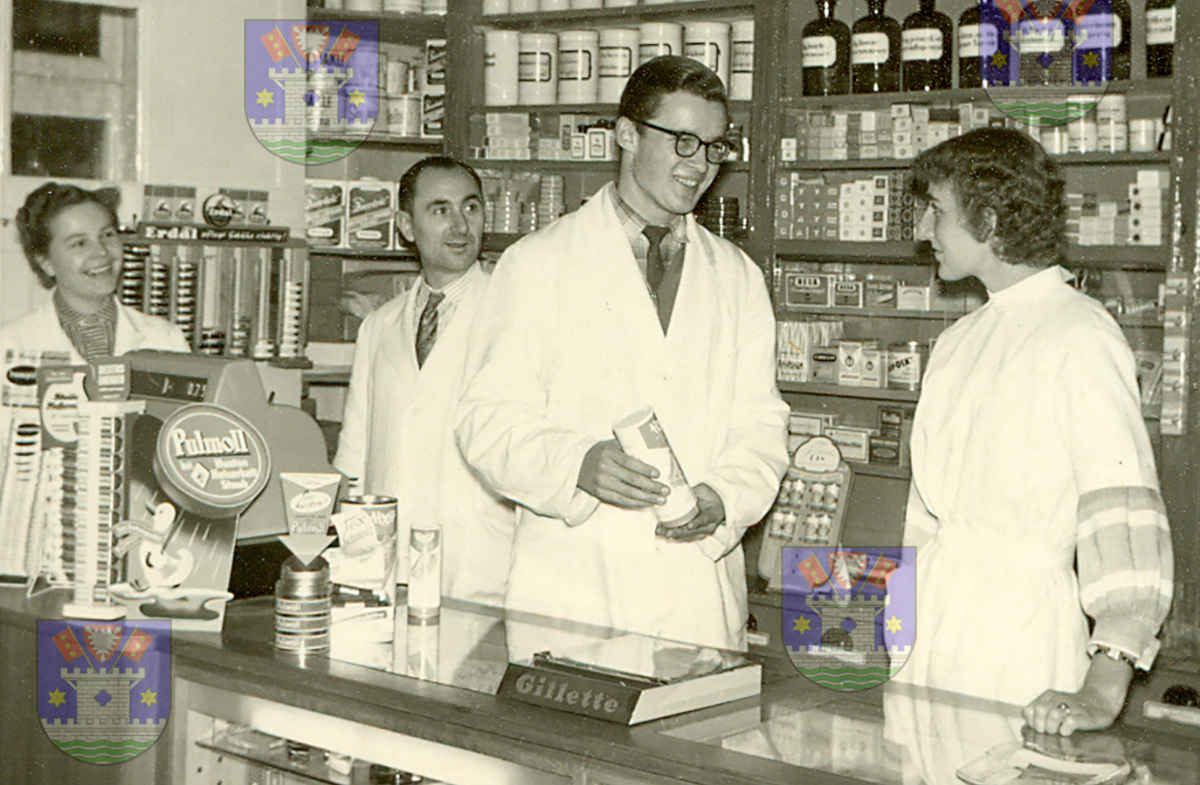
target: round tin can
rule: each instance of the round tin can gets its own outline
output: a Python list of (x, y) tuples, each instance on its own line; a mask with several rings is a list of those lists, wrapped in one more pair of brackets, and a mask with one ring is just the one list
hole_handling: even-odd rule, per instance
[[(384, 573), (379, 591), (382, 599), (388, 605), (395, 605), (396, 597), (398, 547), (397, 542), (398, 518), (397, 514), (398, 504), (396, 497), (377, 495), (343, 497), (339, 503), (339, 512), (346, 512), (357, 509), (366, 512), (374, 526), (378, 542), (382, 544), (384, 559)], [(348, 552), (355, 550), (353, 544), (342, 541), (339, 547)]]
[(890, 344), (887, 353), (887, 387), (896, 389), (919, 390), (927, 351), (919, 341), (905, 341)]

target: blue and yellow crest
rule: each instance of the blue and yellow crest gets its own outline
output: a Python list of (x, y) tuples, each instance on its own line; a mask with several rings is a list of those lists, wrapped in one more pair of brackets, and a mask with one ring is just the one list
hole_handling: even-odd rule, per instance
[(170, 714), (170, 621), (111, 622), (107, 621), (38, 621), (37, 685), (38, 714), (44, 731), (56, 746), (78, 760), (98, 764), (120, 763), (140, 755), (157, 741)]
[(358, 147), (372, 130), (379, 112), (378, 21), (309, 22), (302, 20), (246, 20), (245, 25), (245, 109), (251, 130), (266, 149), (286, 160), (302, 165), (327, 163), (342, 158)]
[(1104, 96), (1113, 77), (1113, 57), (1123, 37), (1130, 35), (1112, 9), (1112, 0), (980, 0), (979, 54), (984, 86), (994, 105), (1003, 113), (1027, 125), (1038, 127), (1064, 125), (1087, 116)]
[(908, 659), (915, 636), (916, 621), (915, 572), (915, 548), (788, 547), (783, 549), (783, 638), (789, 657), (800, 672), (819, 685), (838, 691), (856, 691), (878, 686), (896, 674)]

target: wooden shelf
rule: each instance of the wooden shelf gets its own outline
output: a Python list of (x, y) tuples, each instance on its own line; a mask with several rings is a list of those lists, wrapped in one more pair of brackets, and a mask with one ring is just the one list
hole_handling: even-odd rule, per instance
[(865, 307), (859, 308), (845, 307), (795, 306), (778, 305), (778, 310), (789, 315), (796, 314), (853, 318), (861, 318), (908, 319), (934, 321), (951, 321), (956, 320), (967, 314), (966, 310), (959, 311), (937, 310), (926, 311), (906, 310), (884, 307)]
[[(993, 88), (989, 90), (979, 89), (957, 89), (923, 92), (901, 92), (828, 96), (796, 96), (784, 97), (784, 106), (806, 109), (834, 108), (838, 110), (879, 109), (881, 103), (902, 103), (942, 105), (946, 106), (965, 103), (992, 102), (994, 96), (1003, 98), (1008, 91), (1016, 95), (1022, 88)], [(1172, 79), (1140, 79), (1110, 82), (1107, 93), (1153, 95), (1169, 100), (1172, 93)]]
[[(480, 116), (490, 113), (527, 113), (531, 115), (566, 114), (593, 114), (613, 118), (617, 115), (618, 105), (613, 103), (568, 104), (563, 103), (544, 104), (484, 105), (472, 105), (471, 110), (472, 116)], [(750, 112), (751, 102), (743, 100), (735, 101), (729, 101), (730, 113), (735, 115)]]
[[(926, 252), (920, 251), (918, 242), (855, 242), (792, 240), (778, 238), (774, 241), (776, 256), (792, 258), (801, 257), (824, 261), (846, 261), (909, 265), (932, 264), (933, 260)], [(1165, 246), (1070, 246), (1067, 252), (1066, 266), (1080, 265), (1096, 269), (1165, 272), (1170, 250)]]
[(914, 391), (888, 388), (876, 388), (854, 387), (817, 383), (803, 383), (784, 381), (778, 381), (777, 386), (781, 393), (820, 395), (824, 396), (915, 403), (919, 397), (919, 390)]
[(874, 463), (866, 463), (854, 461), (847, 461), (855, 475), (897, 479), (907, 481), (911, 479), (911, 470), (907, 467)]
[(444, 16), (438, 15), (410, 14), (313, 8), (306, 9), (310, 19), (314, 21), (339, 21), (343, 22), (367, 20), (379, 21), (379, 39), (383, 41), (403, 42), (423, 46), (425, 39), (446, 39), (446, 21)]
[(745, 17), (754, 14), (756, 0), (708, 0), (704, 2), (672, 2), (659, 4), (590, 9), (576, 9), (530, 13), (489, 15), (481, 16), (484, 27), (502, 27), (508, 29), (570, 29), (583, 25), (608, 22), (630, 25), (643, 21), (677, 21), (679, 17), (701, 17), (721, 20)]
[(395, 250), (348, 248), (312, 247), (309, 252), (311, 256), (331, 256), (345, 259), (360, 260), (378, 260), (410, 263), (415, 266), (419, 264), (416, 254), (412, 251), (403, 249)]
[[(1065, 166), (1104, 166), (1169, 165), (1172, 153), (1159, 151), (1143, 153), (1130, 152), (1073, 154), (1052, 156), (1054, 160)], [(807, 172), (831, 170), (896, 170), (907, 169), (914, 159), (881, 158), (877, 159), (832, 160), (814, 160), (810, 159), (779, 163), (779, 169), (783, 171), (800, 171)]]

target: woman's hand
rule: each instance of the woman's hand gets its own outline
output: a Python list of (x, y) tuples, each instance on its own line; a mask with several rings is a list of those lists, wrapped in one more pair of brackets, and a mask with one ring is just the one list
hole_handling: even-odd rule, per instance
[(1048, 690), (1024, 708), (1023, 713), (1026, 723), (1039, 733), (1056, 733), (1066, 736), (1077, 730), (1093, 730), (1109, 727), (1122, 711), (1133, 669), (1125, 662), (1114, 660), (1102, 653), (1098, 653), (1093, 657), (1084, 685), (1078, 692), (1072, 693)]

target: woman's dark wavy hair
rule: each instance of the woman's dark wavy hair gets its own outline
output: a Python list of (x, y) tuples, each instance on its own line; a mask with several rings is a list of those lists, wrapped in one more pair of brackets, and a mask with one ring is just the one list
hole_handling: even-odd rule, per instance
[[(930, 184), (950, 182), (958, 199), (965, 227), (979, 242), (990, 241), (992, 249), (1001, 260), (1009, 264), (1047, 267), (1059, 263), (1065, 253), (1067, 209), (1065, 199), (1065, 183), (1058, 166), (1038, 143), (1025, 134), (1011, 129), (988, 128), (975, 130), (942, 143), (918, 156), (912, 165), (914, 194), (919, 198), (927, 195)], [(995, 227), (991, 228), (988, 213), (995, 215)]]
[(54, 281), (36, 260), (46, 255), (52, 238), (50, 225), (54, 218), (68, 208), (79, 204), (94, 203), (103, 208), (111, 219), (114, 227), (119, 226), (116, 211), (120, 198), (120, 192), (115, 188), (104, 188), (91, 191), (69, 184), (47, 182), (30, 193), (16, 215), (16, 221), (19, 238), (27, 260), (42, 285), (47, 288), (52, 288)]

